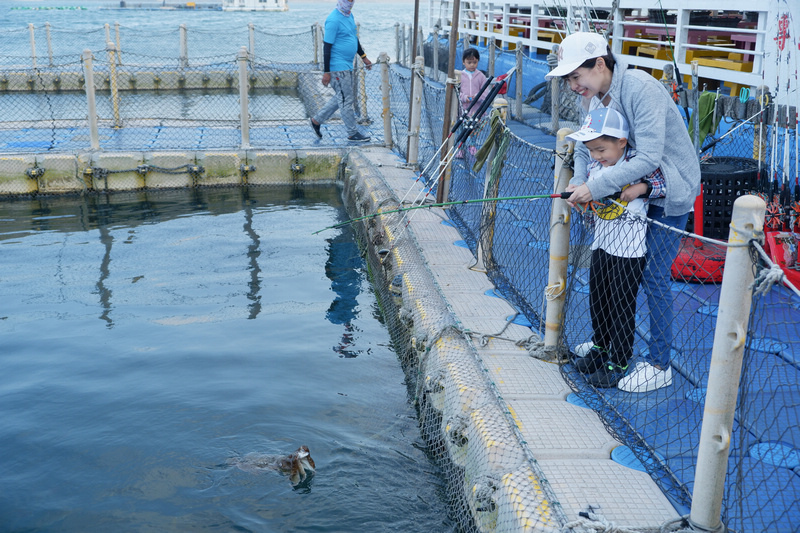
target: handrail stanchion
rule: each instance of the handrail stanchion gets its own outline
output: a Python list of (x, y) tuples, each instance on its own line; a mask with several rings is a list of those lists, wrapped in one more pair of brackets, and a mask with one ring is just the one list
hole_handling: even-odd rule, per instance
[(99, 140), (96, 108), (94, 79), (93, 72), (93, 62), (92, 53), (89, 49), (85, 49), (82, 55), (82, 60), (84, 71), (84, 85), (87, 97), (88, 115), (88, 121), (90, 136), (90, 144), (91, 150), (99, 150)]
[(117, 62), (120, 66), (122, 64), (121, 59), (121, 49), (120, 30), (120, 26), (119, 22), (114, 22), (115, 32), (115, 37), (117, 56)]
[(380, 52), (378, 59), (378, 63), (380, 63), (381, 71), (382, 107), (382, 111), (381, 115), (383, 119), (384, 131), (384, 147), (391, 149), (393, 145), (392, 134), (391, 89), (389, 71), (389, 55), (385, 52)]
[[(560, 77), (554, 77), (550, 79), (551, 97), (551, 132), (556, 133), (560, 128)], [(557, 57), (558, 45), (554, 45), (552, 48), (552, 52), (547, 56), (548, 63), (551, 69), (557, 66)]]
[(28, 26), (29, 28), (30, 42), (32, 57), (32, 63), (33, 69), (37, 67), (36, 47), (35, 40), (35, 28), (33, 23), (29, 23)]
[(48, 54), (49, 66), (52, 67), (53, 65), (53, 54), (51, 38), (51, 26), (49, 22), (45, 22), (46, 38)]
[(402, 55), (400, 41), (400, 23), (396, 21), (395, 26), (395, 48), (396, 52), (395, 63), (401, 63), (401, 57)]
[(116, 49), (114, 43), (108, 40), (107, 45), (107, 50), (109, 65), (109, 86), (114, 119), (114, 128), (118, 130), (122, 125), (120, 118), (119, 97), (116, 68)]
[[(544, 350), (557, 352), (564, 320), (563, 312), (566, 298), (566, 290), (569, 255), (569, 245), (571, 214), (570, 205), (563, 199), (553, 199), (550, 221), (550, 237), (548, 279), (546, 289), (546, 306), (544, 340)], [(554, 193), (561, 193), (565, 190), (572, 176), (572, 170), (565, 160), (571, 157), (575, 145), (565, 138), (573, 131), (568, 128), (562, 128), (557, 134), (555, 161), (555, 176)]]
[(420, 56), (416, 58), (412, 72), (413, 96), (410, 117), (410, 123), (408, 135), (409, 140), (408, 145), (408, 165), (417, 170), (419, 166), (419, 141), (421, 117), (422, 89), (422, 77), (424, 74), (424, 58)]
[(237, 56), (239, 71), (239, 87), (240, 109), (241, 139), (241, 149), (245, 150), (250, 148), (249, 121), (249, 84), (247, 75), (248, 63), (248, 55), (247, 48), (242, 46)]
[(249, 52), (251, 56), (255, 57), (255, 29), (253, 23), (248, 23), (249, 45)]
[(725, 529), (721, 521), (721, 511), (725, 479), (728, 464), (733, 424), (752, 299), (754, 272), (749, 246), (742, 246), (755, 238), (763, 243), (763, 225), (766, 205), (764, 200), (754, 195), (738, 197), (734, 203), (728, 243), (724, 267), (709, 373), (695, 474), (690, 520), (693, 529), (708, 532), (721, 531)]
[(518, 120), (522, 120), (523, 86), (523, 54), (522, 41), (517, 41), (516, 48), (516, 81), (515, 104), (514, 118)]
[(185, 24), (180, 24), (180, 66), (184, 68), (188, 68), (188, 52), (187, 33), (187, 29)]

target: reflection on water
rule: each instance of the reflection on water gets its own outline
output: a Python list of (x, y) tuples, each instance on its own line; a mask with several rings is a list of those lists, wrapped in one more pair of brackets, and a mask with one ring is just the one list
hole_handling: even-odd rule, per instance
[[(110, 196), (26, 199), (3, 203), (0, 236), (0, 337), (3, 341), (0, 381), (0, 522), (5, 530), (66, 530), (183, 531), (203, 529), (258, 531), (452, 531), (436, 470), (423, 453), (414, 410), (407, 399), (404, 376), (382, 323), (357, 250), (346, 230), (311, 234), (344, 218), (338, 191), (334, 187), (288, 188), (137, 192)], [(287, 454), (307, 444), (316, 462), (316, 474), (295, 488), (284, 475), (270, 469), (250, 472), (235, 467), (236, 459), (251, 454)]]

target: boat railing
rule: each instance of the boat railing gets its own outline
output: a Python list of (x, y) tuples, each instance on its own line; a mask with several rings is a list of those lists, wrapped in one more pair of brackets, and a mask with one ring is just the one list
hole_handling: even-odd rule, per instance
[[(720, 85), (731, 94), (760, 85), (766, 71), (766, 80), (771, 78), (766, 58), (774, 42), (769, 36), (777, 16), (769, 11), (767, 4), (758, 5), (740, 0), (732, 0), (726, 3), (724, 12), (713, 12), (672, 0), (661, 2), (662, 9), (653, 10), (653, 3), (639, 0), (620, 0), (615, 11), (611, 5), (597, 4), (591, 7), (575, 3), (545, 2), (531, 0), (502, 4), (485, 1), (461, 1), (458, 21), (458, 36), (485, 45), (493, 38), (499, 49), (511, 51), (521, 46), (530, 57), (546, 54), (567, 35), (575, 31), (599, 31), (608, 38), (615, 53), (623, 55), (631, 66), (650, 70), (656, 77), (662, 77), (663, 62), (674, 60), (686, 83), (690, 82), (689, 75), (692, 61), (697, 61), (700, 79), (709, 86)], [(452, 0), (429, 0), (429, 24), (447, 32), (452, 30)]]

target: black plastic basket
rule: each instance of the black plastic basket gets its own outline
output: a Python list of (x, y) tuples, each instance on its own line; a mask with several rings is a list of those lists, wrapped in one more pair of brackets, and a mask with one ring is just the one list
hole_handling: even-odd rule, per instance
[(727, 239), (728, 237), (733, 204), (738, 197), (758, 190), (758, 163), (755, 159), (732, 157), (712, 157), (701, 163), (701, 174), (703, 193), (703, 235), (710, 238)]

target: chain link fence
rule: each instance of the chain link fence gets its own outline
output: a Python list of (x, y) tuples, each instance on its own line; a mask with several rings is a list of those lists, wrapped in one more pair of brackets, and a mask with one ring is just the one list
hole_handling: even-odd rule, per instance
[[(280, 146), (333, 146), (348, 137), (337, 112), (323, 127), (323, 140), (318, 139), (307, 121), (334, 95), (332, 89), (322, 86), (319, 64), (322, 34), (319, 26), (279, 36), (260, 31), (251, 26), (229, 40), (231, 47), (226, 55), (215, 49), (215, 55), (195, 55), (204, 52), (202, 31), (171, 30), (153, 40), (143, 38), (141, 31), (127, 33), (126, 27), (112, 29), (109, 49), (100, 41), (98, 49), (87, 55), (75, 49), (75, 55), (52, 56), (49, 64), (22, 65), (32, 58), (6, 58), (9, 64), (0, 66), (0, 108), (4, 110), (0, 124), (0, 153), (70, 152), (93, 149), (137, 151), (161, 150), (266, 148)], [(356, 66), (355, 111), (359, 124), (366, 129), (382, 115), (379, 66), (367, 70), (359, 58)], [(94, 34), (89, 31), (90, 39), (63, 39), (86, 48)], [(98, 129), (97, 147), (90, 138), (94, 120)], [(373, 136), (380, 143), (382, 128), (374, 128)], [(51, 40), (61, 41), (60, 32), (50, 31)]]

